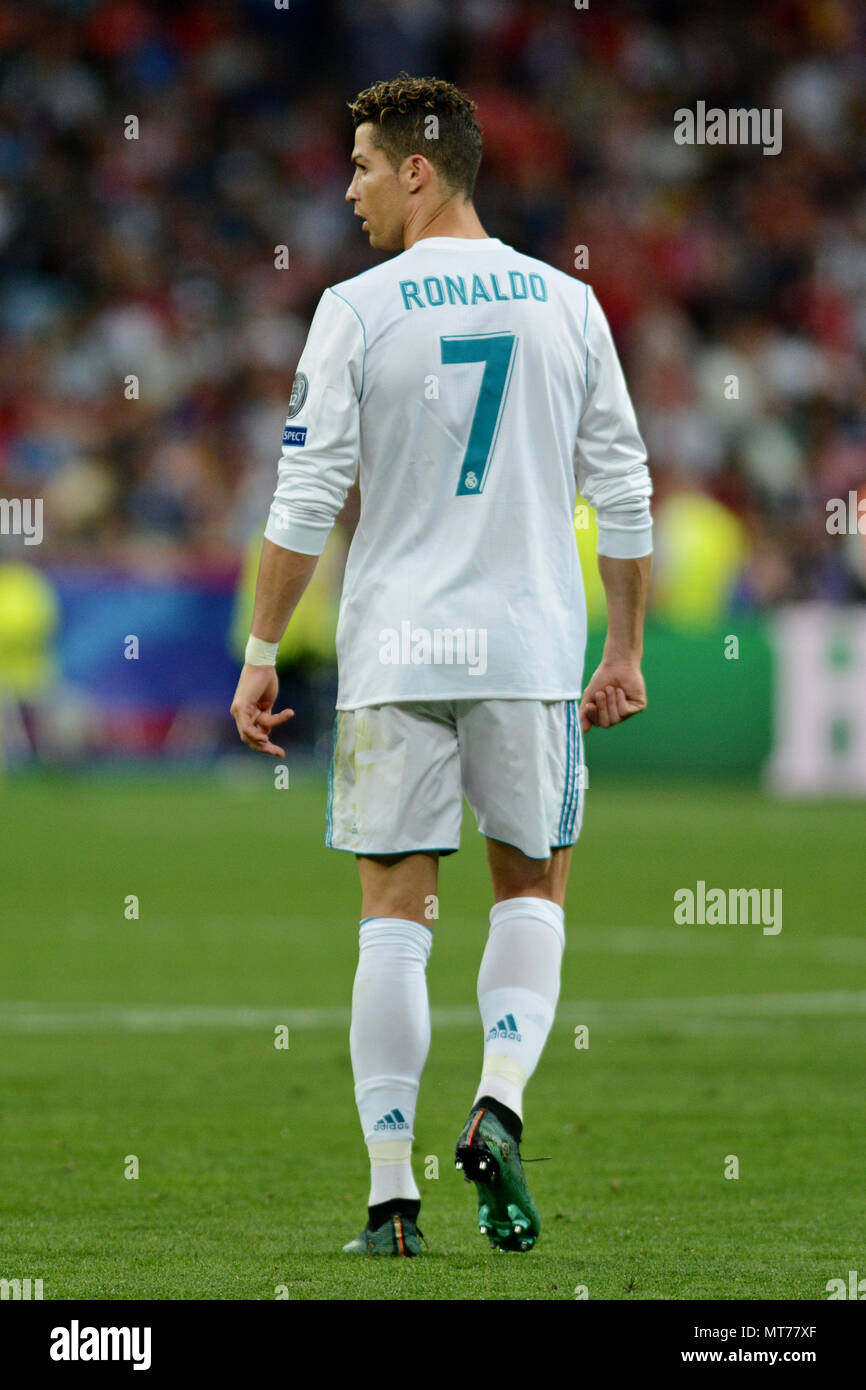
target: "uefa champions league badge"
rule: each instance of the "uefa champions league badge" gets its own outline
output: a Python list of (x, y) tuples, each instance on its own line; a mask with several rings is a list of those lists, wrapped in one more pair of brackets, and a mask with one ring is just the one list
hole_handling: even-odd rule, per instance
[(292, 387), (287, 417), (291, 419), (297, 416), (306, 401), (308, 390), (308, 379), (303, 372), (296, 372)]

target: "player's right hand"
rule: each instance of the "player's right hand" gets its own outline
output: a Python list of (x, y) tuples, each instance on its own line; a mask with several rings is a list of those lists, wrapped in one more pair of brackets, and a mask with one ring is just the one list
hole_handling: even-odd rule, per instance
[(253, 666), (245, 664), (242, 670), (231, 707), (231, 714), (235, 721), (241, 741), (257, 751), (281, 757), (285, 756), (284, 750), (270, 741), (270, 730), (294, 716), (294, 710), (286, 709), (277, 714), (270, 713), (279, 692), (279, 683), (275, 668), (267, 666)]

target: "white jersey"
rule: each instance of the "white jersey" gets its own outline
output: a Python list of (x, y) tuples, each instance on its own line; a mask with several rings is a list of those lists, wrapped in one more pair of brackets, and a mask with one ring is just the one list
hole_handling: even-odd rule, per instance
[(597, 511), (600, 553), (622, 559), (651, 553), (650, 482), (645, 450), (605, 316), (590, 286), (494, 239), (434, 237), (323, 293), (294, 380), (276, 491), (265, 534), (275, 544), (305, 554), (320, 554), (359, 467), (362, 512), (347, 559), (337, 636), (339, 710), (404, 701), (500, 698), (558, 700), (580, 697), (586, 633), (586, 610), (573, 522), (576, 488)]

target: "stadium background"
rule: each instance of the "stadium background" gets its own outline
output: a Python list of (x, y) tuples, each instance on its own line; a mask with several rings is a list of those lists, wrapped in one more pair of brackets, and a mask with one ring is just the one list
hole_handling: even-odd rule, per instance
[[(246, 1243), (275, 1238), (250, 1197), (230, 1259), (215, 1238), (200, 1282), (189, 1250), (166, 1272), (165, 1232), (186, 1221), (198, 1156), (182, 1117), (208, 1090), (208, 1115), (248, 1149), (244, 1174), (271, 1159), (260, 1116), (285, 1135), (286, 1085), (274, 1077), (251, 1086), (246, 1136), (232, 1109), (252, 1067), (258, 1027), (319, 1008), (292, 1117), (317, 1132), (312, 1067), (343, 1099), (339, 1182), (361, 1214), (363, 1185), (341, 1022), (350, 989), (357, 909), (350, 864), (320, 847), (334, 689), (333, 639), (341, 566), (358, 505), (353, 497), (281, 652), (291, 787), (279, 800), (270, 763), (240, 749), (227, 712), (249, 620), (252, 581), (295, 366), (321, 289), (376, 262), (344, 203), (351, 134), (345, 104), (362, 86), (401, 69), (450, 77), (476, 98), (486, 146), (476, 201), (489, 233), (592, 282), (614, 331), (651, 459), (657, 543), (646, 658), (651, 710), (626, 728), (589, 739), (590, 801), (568, 916), (574, 926), (564, 994), (615, 1037), (574, 1117), (555, 1059), (540, 1086), (559, 1139), (587, 1121), (605, 1198), (581, 1216), (600, 1260), (593, 1297), (734, 1296), (721, 1231), (780, 1213), (793, 1245), (741, 1259), (743, 1296), (767, 1296), (768, 1270), (798, 1297), (821, 1297), (816, 1244), (831, 1275), (857, 1259), (844, 1192), (855, 1165), (852, 1117), (864, 999), (849, 988), (862, 962), (862, 799), (866, 791), (866, 535), (828, 530), (827, 502), (866, 496), (866, 14), (846, 0), (776, 0), (719, 6), (514, 0), (346, 0), (189, 4), (71, 1), (3, 5), (0, 28), (0, 497), (45, 500), (42, 544), (0, 535), (0, 801), (8, 973), (1, 1016), (12, 1107), (5, 1264), (51, 1271), (52, 1295), (269, 1296)], [(697, 1276), (679, 1247), (633, 1288), (606, 1244), (621, 1186), (629, 1136), (647, 1138), (636, 1097), (671, 1121), (654, 1157), (688, 1192), (705, 1134), (693, 1116), (749, 1120), (767, 1164), (767, 1189), (723, 1216), (702, 1189), (694, 1209)], [(476, 1065), (471, 991), (487, 913), (479, 846), (468, 821), (440, 932), (441, 1079), (429, 1081), (431, 1127), (445, 1115), (451, 1064)], [(753, 928), (674, 928), (671, 892), (713, 873), (722, 885), (785, 887), (786, 928), (774, 939)], [(696, 104), (783, 109), (783, 152), (675, 144), (673, 111)], [(116, 1154), (140, 1144), (123, 1129), (131, 1104), (166, 1170), (154, 1193), (131, 1181), (105, 1197)], [(652, 1231), (666, 1199), (639, 1164), (631, 1232)], [(592, 524), (578, 532), (594, 626), (588, 667), (602, 635)], [(487, 1273), (467, 1259), (451, 1296), (485, 1296)], [(560, 1237), (580, 1202), (566, 1164), (559, 1177)], [(320, 1296), (322, 1267), (285, 1276), (296, 1297)], [(548, 1297), (555, 1281), (524, 1273), (505, 1296)], [(151, 1214), (134, 1274), (123, 1230), (142, 1228), (136, 1201)], [(829, 1154), (796, 1118), (813, 1092)], [(239, 1176), (219, 1149), (221, 1200)], [(560, 1286), (582, 1282), (568, 1246)], [(122, 904), (142, 892), (134, 939)], [(738, 1149), (722, 1123), (712, 1157)], [(177, 1204), (156, 1226), (147, 1199)], [(88, 1231), (105, 1257), (82, 1259)], [(651, 1080), (635, 1061), (634, 1048), (653, 1058)], [(340, 1270), (329, 1296), (350, 1296)]]

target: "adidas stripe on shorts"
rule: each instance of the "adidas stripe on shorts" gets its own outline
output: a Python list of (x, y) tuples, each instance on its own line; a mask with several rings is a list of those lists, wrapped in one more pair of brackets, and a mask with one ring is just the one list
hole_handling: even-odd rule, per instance
[(426, 851), (453, 852), (459, 849), (464, 794), (484, 835), (517, 847), (530, 858), (547, 859), (552, 849), (572, 845), (580, 835), (585, 779), (578, 700), (545, 701), (484, 699), (399, 703), (336, 711), (334, 752), (330, 770), (325, 844), (358, 854), (393, 854)]

